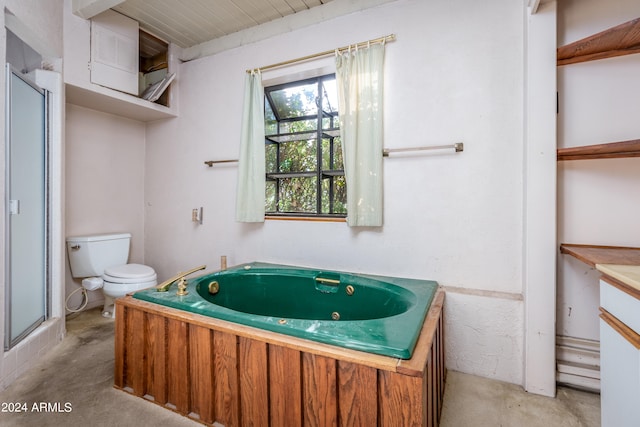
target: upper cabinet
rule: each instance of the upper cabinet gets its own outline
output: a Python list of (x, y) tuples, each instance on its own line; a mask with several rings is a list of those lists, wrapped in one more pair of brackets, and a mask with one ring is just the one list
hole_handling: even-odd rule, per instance
[(66, 98), (69, 103), (141, 121), (150, 121), (177, 116), (177, 82), (170, 83), (175, 75), (177, 64), (174, 53), (175, 46), (139, 29), (137, 22), (110, 9), (88, 20), (74, 15), (68, 7), (64, 15), (64, 79), (66, 86)]
[[(561, 66), (595, 60), (610, 58), (618, 56), (640, 53), (640, 17), (609, 29), (558, 48), (557, 53), (557, 65)], [(598, 159), (607, 158), (640, 157), (640, 139), (626, 141), (605, 143), (601, 144), (557, 149), (558, 161), (567, 160)]]
[(91, 19), (91, 38), (90, 79), (93, 83), (137, 96), (139, 95), (138, 81), (139, 59), (139, 23), (110, 9)]

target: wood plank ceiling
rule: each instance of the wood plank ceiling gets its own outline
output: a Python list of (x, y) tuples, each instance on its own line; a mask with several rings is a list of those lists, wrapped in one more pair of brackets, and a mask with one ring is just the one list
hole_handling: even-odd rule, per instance
[(248, 28), (255, 26), (327, 3), (333, 0), (183, 0), (179, 1), (171, 0), (127, 0), (112, 8), (115, 10), (139, 22), (142, 29), (146, 30), (163, 39), (170, 41), (183, 48), (187, 48)]

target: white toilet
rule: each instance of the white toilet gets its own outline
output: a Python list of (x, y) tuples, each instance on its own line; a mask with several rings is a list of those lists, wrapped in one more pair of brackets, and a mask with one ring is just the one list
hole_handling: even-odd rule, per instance
[(129, 293), (155, 286), (157, 282), (157, 276), (152, 267), (139, 264), (127, 264), (131, 235), (130, 233), (69, 237), (66, 239), (72, 277), (77, 278), (83, 278), (82, 286), (89, 290), (94, 290), (102, 288), (105, 299), (103, 314), (106, 318), (115, 316), (114, 300)]

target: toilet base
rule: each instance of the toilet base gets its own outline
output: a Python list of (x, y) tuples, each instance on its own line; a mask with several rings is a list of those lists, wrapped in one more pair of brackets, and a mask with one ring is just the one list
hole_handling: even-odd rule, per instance
[(108, 318), (115, 318), (115, 302), (114, 298), (104, 294), (105, 300), (102, 312), (102, 316)]
[(115, 318), (115, 299), (126, 295), (130, 293), (149, 288), (157, 285), (155, 272), (151, 279), (146, 281), (131, 283), (118, 283), (110, 282), (105, 280), (102, 290), (105, 299), (102, 314), (104, 317), (111, 318)]

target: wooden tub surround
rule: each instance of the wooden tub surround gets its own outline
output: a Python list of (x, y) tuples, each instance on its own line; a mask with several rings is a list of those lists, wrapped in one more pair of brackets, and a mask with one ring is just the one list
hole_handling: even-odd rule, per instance
[(351, 350), (262, 330), (154, 304), (127, 296), (116, 301), (115, 368), (114, 387), (150, 401), (207, 425), (248, 426), (438, 426), (445, 384), (443, 315), (444, 291), (439, 289), (432, 301), (411, 359), (405, 360)]

